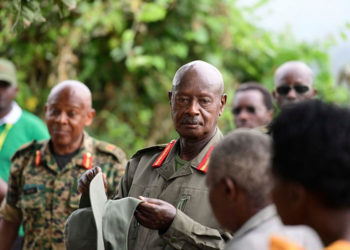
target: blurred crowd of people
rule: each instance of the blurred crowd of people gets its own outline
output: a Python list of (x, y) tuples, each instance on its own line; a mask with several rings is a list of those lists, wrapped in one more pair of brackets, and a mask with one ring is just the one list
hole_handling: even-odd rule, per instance
[[(203, 61), (192, 61), (180, 67), (175, 74), (168, 96), (174, 127), (179, 136), (168, 143), (140, 149), (128, 161), (122, 149), (115, 145), (91, 137), (84, 129), (93, 122), (95, 111), (92, 106), (92, 93), (84, 83), (74, 80), (61, 81), (51, 89), (44, 108), (46, 127), (40, 119), (25, 111), (14, 101), (18, 88), (15, 65), (6, 59), (0, 59), (0, 249), (218, 249), (235, 250), (260, 249), (273, 250), (318, 249), (337, 250), (350, 249), (350, 179), (350, 110), (315, 99), (317, 92), (313, 85), (313, 72), (305, 63), (298, 61), (285, 62), (275, 72), (273, 93), (257, 82), (242, 83), (236, 90), (232, 105), (232, 112), (236, 129), (224, 136), (216, 124), (227, 102), (222, 75), (216, 67)], [(101, 186), (91, 183), (101, 177)]]

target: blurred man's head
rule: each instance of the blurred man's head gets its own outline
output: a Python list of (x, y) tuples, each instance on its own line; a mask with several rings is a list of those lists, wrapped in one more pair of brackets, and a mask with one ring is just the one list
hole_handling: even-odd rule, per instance
[(55, 152), (59, 154), (64, 154), (71, 153), (78, 149), (82, 141), (84, 128), (92, 123), (95, 112), (92, 108), (91, 93), (87, 86), (80, 82), (72, 80), (67, 80), (56, 85), (50, 92), (46, 105), (45, 104), (46, 121)]
[[(272, 169), (276, 182), (273, 192), (273, 196), (280, 216), (285, 224), (306, 224), (318, 231), (325, 244), (330, 243), (325, 240), (324, 227), (331, 229), (326, 221), (331, 219), (319, 214), (319, 211), (331, 211), (336, 213), (350, 211), (350, 110), (325, 103), (317, 100), (313, 100), (285, 107), (272, 125), (271, 129), (274, 143), (273, 149), (274, 153)], [(339, 228), (341, 227), (338, 220)]]
[(305, 63), (298, 61), (290, 61), (281, 65), (275, 72), (274, 80), (275, 90), (273, 91), (273, 95), (279, 107), (282, 108), (289, 104), (299, 102), (305, 100), (312, 99), (316, 95), (317, 91), (313, 87), (313, 75), (311, 70)]
[(13, 63), (5, 59), (0, 58), (0, 118), (3, 117), (10, 111), (12, 106), (12, 102), (16, 96), (18, 91), (16, 73), (16, 69)]
[(226, 95), (223, 93), (224, 89), (223, 79), (221, 74), (214, 66), (203, 61), (194, 61), (182, 66), (175, 74), (172, 85), (172, 90), (169, 94), (169, 96), (171, 107), (171, 112), (176, 131), (179, 133), (180, 137), (188, 139), (201, 140), (212, 137), (215, 132), (218, 117), (222, 114), (226, 101)]
[(269, 91), (265, 87), (258, 83), (245, 83), (240, 86), (236, 91), (233, 102), (232, 112), (234, 116), (234, 121), (237, 128), (253, 128), (260, 127), (268, 125), (271, 121), (273, 117), (273, 108), (272, 97)]
[(207, 183), (209, 190), (209, 198), (212, 209), (219, 223), (226, 229), (233, 232), (242, 226), (250, 217), (270, 203), (270, 196), (271, 182), (269, 173), (271, 154), (271, 140), (269, 136), (254, 130), (238, 129), (227, 134), (224, 138), (214, 149), (211, 155), (210, 160), (207, 177)]

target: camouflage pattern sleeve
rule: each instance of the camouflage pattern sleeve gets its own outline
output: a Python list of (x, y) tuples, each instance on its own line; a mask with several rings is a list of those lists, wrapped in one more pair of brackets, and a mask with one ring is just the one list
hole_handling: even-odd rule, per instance
[(0, 210), (0, 214), (9, 221), (14, 222), (20, 222), (22, 217), (21, 212), (17, 205), (22, 191), (21, 189), (22, 185), (21, 186), (22, 180), (22, 174), (23, 168), (27, 165), (31, 158), (31, 153), (35, 149), (36, 141), (25, 145), (20, 148), (14, 155), (11, 160), (12, 160), (8, 185), (8, 190), (6, 196), (6, 203), (2, 205)]

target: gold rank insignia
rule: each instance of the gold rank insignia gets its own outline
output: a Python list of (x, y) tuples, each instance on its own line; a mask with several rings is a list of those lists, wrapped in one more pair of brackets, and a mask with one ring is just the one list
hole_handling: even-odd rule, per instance
[(92, 167), (92, 157), (91, 153), (88, 152), (84, 154), (83, 157), (83, 167), (87, 169), (91, 169)]
[(39, 166), (39, 165), (41, 161), (41, 154), (40, 150), (36, 150), (35, 161), (35, 166)]

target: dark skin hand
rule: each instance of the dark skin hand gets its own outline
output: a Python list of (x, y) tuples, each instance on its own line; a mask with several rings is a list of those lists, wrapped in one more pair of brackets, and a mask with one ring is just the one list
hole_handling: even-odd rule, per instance
[[(89, 187), (90, 183), (95, 176), (102, 171), (100, 167), (96, 167), (94, 168), (89, 170), (84, 173), (79, 179), (78, 187), (78, 191), (81, 193), (89, 194)], [(103, 174), (103, 179), (105, 190), (106, 194), (107, 192), (107, 182), (105, 174)]]
[(146, 198), (139, 195), (139, 199), (143, 201), (143, 202), (139, 204), (134, 214), (139, 223), (145, 227), (150, 229), (157, 230), (164, 232), (169, 228), (173, 221), (175, 217), (176, 213), (176, 208), (172, 205), (162, 200), (150, 198)]
[[(176, 208), (172, 205), (164, 201), (158, 199), (148, 198), (143, 197), (139, 195), (139, 199), (143, 201), (137, 208), (134, 215), (140, 224), (148, 228), (155, 230), (166, 231), (169, 227), (174, 219), (176, 212)], [(97, 167), (87, 171), (81, 176), (79, 180), (78, 187), (79, 192), (89, 194), (89, 186), (91, 181), (98, 173), (102, 172), (101, 167)], [(104, 182), (105, 188), (107, 194), (107, 183), (105, 175), (103, 175)]]

